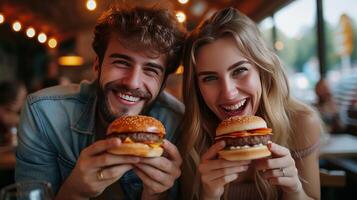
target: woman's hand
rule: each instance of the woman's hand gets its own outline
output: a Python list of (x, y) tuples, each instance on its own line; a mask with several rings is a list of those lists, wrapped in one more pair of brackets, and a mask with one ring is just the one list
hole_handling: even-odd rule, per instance
[(266, 179), (273, 185), (277, 185), (281, 187), (285, 193), (294, 193), (298, 192), (302, 189), (302, 185), (299, 179), (298, 175), (298, 171), (295, 165), (295, 162), (290, 153), (289, 149), (274, 143), (270, 143), (267, 145), (272, 154), (272, 158), (266, 158), (253, 161), (256, 169), (263, 171), (262, 176)]
[(207, 152), (202, 156), (201, 161), (199, 165), (199, 171), (201, 174), (201, 180), (203, 189), (202, 193), (203, 199), (220, 199), (224, 192), (224, 186), (228, 183), (232, 182), (238, 178), (240, 172), (246, 171), (248, 169), (248, 165), (251, 161), (229, 161), (221, 159), (217, 159), (217, 155), (218, 151), (219, 151), (225, 147), (225, 141), (220, 141), (209, 148)]

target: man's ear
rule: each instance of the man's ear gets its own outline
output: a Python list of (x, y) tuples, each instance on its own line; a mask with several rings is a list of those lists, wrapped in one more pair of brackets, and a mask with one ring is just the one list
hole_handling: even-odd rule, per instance
[(94, 62), (93, 63), (93, 67), (92, 65), (93, 71), (94, 73), (96, 78), (98, 78), (99, 73), (100, 71), (99, 60), (98, 56), (96, 56)]

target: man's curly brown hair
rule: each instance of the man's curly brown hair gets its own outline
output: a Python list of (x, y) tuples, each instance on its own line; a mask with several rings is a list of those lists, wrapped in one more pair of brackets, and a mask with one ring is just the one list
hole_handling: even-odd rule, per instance
[(111, 34), (114, 33), (118, 35), (118, 39), (128, 48), (135, 50), (150, 50), (155, 55), (163, 54), (167, 56), (167, 64), (165, 76), (175, 71), (180, 64), (185, 35), (185, 30), (177, 21), (175, 17), (171, 14), (169, 10), (158, 8), (146, 8), (142, 7), (126, 8), (120, 7), (113, 7), (104, 13), (99, 19), (94, 30), (94, 39), (92, 46), (99, 59), (99, 67), (102, 64)]

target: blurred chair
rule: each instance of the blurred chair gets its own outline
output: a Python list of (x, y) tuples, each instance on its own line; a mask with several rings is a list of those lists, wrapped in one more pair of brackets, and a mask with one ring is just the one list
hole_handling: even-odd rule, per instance
[(320, 177), (321, 187), (344, 187), (346, 184), (346, 172), (342, 170), (334, 170), (320, 169)]

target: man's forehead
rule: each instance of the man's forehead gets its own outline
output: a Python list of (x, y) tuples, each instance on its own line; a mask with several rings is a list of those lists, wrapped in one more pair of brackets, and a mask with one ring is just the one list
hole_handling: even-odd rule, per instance
[(167, 57), (168, 57), (167, 53), (164, 54), (159, 52), (154, 49), (150, 48), (150, 46), (146, 44), (144, 44), (138, 41), (138, 39), (129, 37), (125, 38), (119, 34), (112, 33), (110, 37), (108, 43), (108, 47), (112, 45), (120, 45), (120, 47), (124, 50), (129, 53), (131, 52), (133, 53), (142, 55), (151, 59), (158, 59), (163, 61), (162, 65), (165, 65), (163, 66), (164, 68), (167, 64)]

